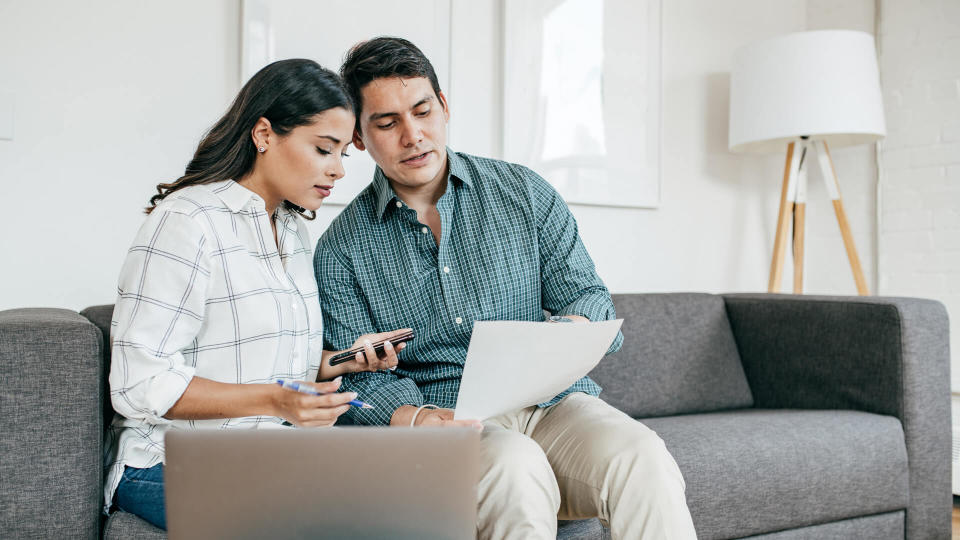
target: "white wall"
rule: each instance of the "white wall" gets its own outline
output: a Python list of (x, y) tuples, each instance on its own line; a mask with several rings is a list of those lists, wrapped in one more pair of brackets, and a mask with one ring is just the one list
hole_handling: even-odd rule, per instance
[(888, 131), (881, 153), (883, 167), (880, 221), (880, 289), (883, 294), (933, 298), (944, 302), (951, 317), (952, 351), (952, 388), (960, 393), (960, 347), (956, 344), (960, 331), (960, 2), (944, 0), (921, 0), (908, 3), (885, 0), (881, 2), (880, 63)]
[[(0, 89), (16, 94), (17, 131), (15, 141), (0, 141), (0, 181), (8, 204), (0, 216), (0, 247), (7, 263), (0, 275), (0, 308), (43, 305), (78, 308), (114, 301), (115, 279), (128, 244), (142, 217), (139, 211), (157, 183), (178, 177), (203, 132), (223, 111), (239, 86), (238, 1), (86, 4), (46, 1), (0, 3)], [(836, 6), (823, 0), (664, 0), (663, 13), (664, 65), (662, 204), (657, 210), (574, 207), (583, 235), (603, 277), (614, 292), (689, 290), (704, 291), (758, 291), (766, 288), (783, 163), (783, 156), (740, 156), (727, 152), (728, 76), (734, 49), (747, 43), (788, 32), (820, 27), (872, 29), (873, 1), (855, 0)], [(500, 153), (500, 3), (496, 0), (453, 2), (450, 99), (453, 116), (449, 141), (456, 149), (497, 157)], [(807, 292), (854, 294), (855, 290), (832, 212), (813, 169), (809, 194)], [(874, 183), (870, 149), (837, 150), (834, 154), (847, 208), (871, 289), (875, 290)], [(315, 230), (323, 229), (340, 208), (322, 208)]]
[(0, 183), (3, 203), (0, 212), (0, 252), (4, 261), (0, 273), (0, 309), (24, 306), (82, 307), (115, 301), (117, 275), (125, 253), (143, 218), (141, 211), (158, 182), (178, 178), (195, 149), (201, 135), (225, 110), (238, 88), (238, 3), (226, 0), (198, 2), (183, 0), (143, 3), (120, 0), (91, 2), (37, 0), (0, 2), (0, 92), (12, 93), (15, 101), (14, 140), (0, 140)]
[(760, 290), (765, 287), (777, 208), (776, 197), (782, 157), (737, 156), (727, 152), (729, 73), (733, 51), (741, 44), (804, 28), (804, 1), (766, 2), (762, 0), (724, 3), (682, 0), (663, 2), (663, 108), (661, 204), (657, 210), (640, 210), (575, 207), (574, 212), (580, 222), (585, 242), (596, 260), (598, 268), (612, 290), (626, 292), (692, 290), (699, 291)]
[[(696, 290), (713, 292), (766, 290), (778, 205), (784, 156), (739, 156), (727, 151), (729, 74), (733, 53), (741, 45), (788, 32), (829, 28), (843, 28), (874, 32), (873, 0), (854, 0), (838, 3), (821, 0), (742, 0), (735, 2), (712, 2), (704, 0), (664, 0), (663, 5), (663, 117), (662, 204), (657, 210), (573, 206), (583, 238), (608, 286), (615, 292)], [(499, 2), (454, 3), (452, 36), (467, 36), (453, 46), (454, 87), (449, 92), (454, 114), (469, 114), (470, 124), (452, 124), (450, 141), (467, 151), (499, 157), (499, 98), (500, 49), (493, 37), (499, 37)], [(808, 212), (806, 292), (855, 295), (856, 290), (831, 205), (815, 167), (811, 169)], [(871, 290), (875, 290), (875, 160), (873, 147), (846, 148), (833, 152), (852, 229)], [(793, 276), (788, 263), (781, 290), (790, 291)], [(461, 67), (464, 63), (479, 67), (473, 75)], [(481, 106), (462, 107), (464, 101)]]

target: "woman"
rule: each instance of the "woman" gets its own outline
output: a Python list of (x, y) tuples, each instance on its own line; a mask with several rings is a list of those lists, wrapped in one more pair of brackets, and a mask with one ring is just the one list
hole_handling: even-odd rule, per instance
[[(355, 118), (352, 104), (338, 76), (309, 60), (283, 60), (261, 69), (241, 90), (229, 110), (204, 137), (183, 176), (171, 184), (160, 184), (145, 211), (149, 214), (126, 258), (119, 279), (119, 292), (112, 323), (111, 401), (117, 413), (111, 431), (105, 492), (107, 511), (113, 504), (165, 529), (163, 486), (164, 434), (168, 429), (272, 427), (287, 422), (300, 426), (331, 426), (348, 407), (354, 393), (336, 393), (342, 373), (393, 368), (397, 363), (396, 351), (388, 344), (379, 358), (369, 342), (394, 336), (395, 332), (360, 336), (354, 346), (366, 349), (347, 363), (330, 366), (328, 358), (339, 351), (323, 351), (320, 307), (305, 224), (344, 173), (341, 158), (352, 137)], [(334, 380), (310, 385), (323, 396), (298, 392), (275, 384), (279, 379), (303, 381)]]

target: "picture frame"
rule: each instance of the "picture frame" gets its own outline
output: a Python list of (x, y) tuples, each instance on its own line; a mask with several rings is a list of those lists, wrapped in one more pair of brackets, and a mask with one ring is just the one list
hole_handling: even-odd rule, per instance
[[(569, 204), (643, 208), (656, 208), (660, 201), (662, 67), (661, 62), (661, 0), (503, 0), (503, 155), (506, 160), (526, 165), (547, 179)], [(637, 22), (625, 26), (624, 20)]]

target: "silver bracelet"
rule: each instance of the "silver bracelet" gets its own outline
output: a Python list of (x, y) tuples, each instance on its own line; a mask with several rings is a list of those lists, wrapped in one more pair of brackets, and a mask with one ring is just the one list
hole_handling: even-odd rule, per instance
[(417, 408), (411, 420), (409, 427), (415, 427), (415, 422), (418, 416), (423, 409), (439, 409), (440, 407), (436, 405), (430, 404), (424, 404)]

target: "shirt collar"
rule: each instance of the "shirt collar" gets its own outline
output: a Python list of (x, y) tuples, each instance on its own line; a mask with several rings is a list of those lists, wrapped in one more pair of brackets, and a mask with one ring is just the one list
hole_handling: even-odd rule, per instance
[(239, 213), (245, 208), (251, 199), (255, 198), (256, 202), (263, 203), (262, 199), (252, 191), (244, 187), (233, 180), (226, 180), (210, 184), (211, 189), (224, 203), (233, 213)]
[[(260, 210), (265, 211), (265, 204), (260, 196), (233, 180), (227, 180), (209, 184), (211, 189), (224, 203), (232, 213), (240, 213), (252, 203), (256, 205)], [(297, 231), (296, 213), (281, 204), (277, 209), (277, 222), (293, 231)]]
[[(387, 208), (397, 197), (386, 175), (378, 165), (375, 170), (374, 178), (372, 184), (375, 200), (376, 217), (382, 219)], [(451, 179), (457, 179), (468, 187), (472, 187), (473, 183), (469, 170), (464, 160), (457, 154), (448, 147), (446, 148), (447, 160), (449, 165), (448, 182), (448, 187)]]

